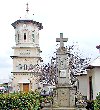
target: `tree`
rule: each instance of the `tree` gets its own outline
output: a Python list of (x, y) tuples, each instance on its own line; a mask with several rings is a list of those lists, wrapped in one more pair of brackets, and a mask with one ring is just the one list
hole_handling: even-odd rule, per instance
[[(41, 75), (40, 82), (43, 82), (44, 85), (54, 85), (56, 81), (56, 64), (54, 62), (50, 62), (52, 63), (44, 64), (45, 65), (41, 66), (41, 69), (42, 73), (41, 71), (42, 74)], [(52, 56), (52, 58), (53, 58), (53, 57)]]
[(76, 45), (72, 45), (67, 47), (68, 48), (69, 58), (69, 67), (71, 79), (72, 84), (77, 80), (76, 77), (77, 74), (79, 73), (83, 74), (82, 73), (86, 71), (86, 67), (87, 67), (91, 60), (91, 58), (85, 57), (83, 57), (81, 52), (80, 51), (78, 46)]
[[(77, 73), (81, 73), (85, 72), (85, 70), (89, 63), (91, 59), (92, 58), (85, 57), (84, 59), (82, 56), (82, 54), (81, 54), (79, 49), (77, 45), (73, 44), (75, 45), (67, 46), (66, 47), (68, 51), (67, 50), (68, 54), (67, 52), (69, 59), (69, 68), (71, 80), (71, 84), (74, 84), (77, 80), (76, 75)], [(51, 62), (47, 64), (45, 64), (41, 67), (42, 73), (41, 77), (41, 81), (44, 81), (45, 84), (48, 85), (46, 84), (52, 85), (57, 83), (56, 80), (57, 76), (56, 78), (56, 57), (52, 57), (51, 60)], [(54, 52), (55, 54), (57, 53), (55, 52)]]

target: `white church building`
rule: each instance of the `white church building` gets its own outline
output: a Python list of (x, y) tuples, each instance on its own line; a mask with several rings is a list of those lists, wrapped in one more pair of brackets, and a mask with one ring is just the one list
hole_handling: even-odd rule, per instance
[(91, 62), (86, 69), (86, 72), (85, 73), (81, 73), (78, 75), (77, 76), (79, 82), (78, 86), (78, 90), (81, 94), (82, 92), (82, 95), (87, 97), (87, 100), (95, 100), (97, 95), (100, 91), (100, 56), (98, 57)]
[(39, 81), (40, 73), (40, 64), (42, 59), (41, 59), (40, 55), (41, 51), (39, 45), (39, 30), (43, 29), (42, 23), (40, 23), (29, 18), (28, 17), (29, 13), (28, 4), (27, 5), (26, 14), (24, 19), (20, 19), (18, 20), (13, 23), (12, 24), (15, 30), (15, 46), (11, 48), (14, 50), (14, 54), (10, 57), (13, 59), (13, 69), (12, 74), (13, 72), (13, 78), (12, 83), (13, 91), (22, 91), (27, 92), (31, 90), (35, 90), (38, 89), (39, 85)]
[(100, 56), (98, 57), (92, 62), (90, 64), (87, 69), (87, 99), (91, 100), (96, 98), (97, 95), (100, 91)]

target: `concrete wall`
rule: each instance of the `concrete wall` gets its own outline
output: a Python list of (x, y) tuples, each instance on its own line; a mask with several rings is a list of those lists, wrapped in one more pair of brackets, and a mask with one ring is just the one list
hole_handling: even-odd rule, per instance
[[(87, 70), (87, 98), (89, 100), (90, 99), (90, 95), (89, 95), (89, 77), (92, 76), (92, 78), (93, 78), (93, 70), (91, 69), (90, 70)], [(93, 81), (92, 82), (93, 83)], [(93, 79), (92, 79), (93, 80)], [(93, 85), (93, 84), (92, 84)]]
[(29, 84), (29, 90), (35, 91), (37, 88), (38, 90), (39, 84), (38, 85), (39, 77), (35, 77), (32, 73), (28, 74), (30, 73), (14, 73), (13, 76), (12, 87), (13, 85), (13, 91), (23, 91), (23, 82), (26, 83), (24, 82), (25, 80), (27, 84), (27, 80)]
[(25, 47), (20, 48), (22, 47), (18, 48), (15, 48), (14, 51), (14, 55), (19, 56), (27, 56), (32, 57), (30, 56), (35, 57), (39, 57), (40, 55), (40, 48), (32, 47), (31, 48), (29, 47), (25, 48), (27, 47), (23, 48)]
[[(17, 46), (29, 45), (27, 46), (32, 45), (30, 46), (37, 45), (38, 47), (39, 43), (39, 30), (37, 26), (32, 24), (33, 23), (29, 23), (23, 24), (25, 23), (22, 23), (18, 24), (15, 30), (15, 41)], [(25, 32), (26, 34), (26, 40), (24, 40), (24, 36), (23, 38), (24, 34)], [(34, 34), (34, 39), (35, 39), (33, 43), (32, 34)], [(18, 33), (19, 35), (19, 42), (18, 39)]]
[(97, 95), (98, 92), (99, 94), (100, 90), (100, 68), (98, 67), (96, 67), (87, 71), (88, 75), (87, 73), (87, 98), (90, 99), (89, 96), (89, 77), (92, 76), (92, 81), (93, 95), (93, 99), (95, 99)]
[[(29, 72), (31, 67), (30, 65), (34, 65), (33, 66), (40, 63), (37, 63), (38, 59), (34, 58), (16, 58), (18, 59), (13, 59), (13, 72)], [(25, 65), (27, 65), (27, 69), (25, 71), (24, 66)], [(20, 65), (19, 67), (20, 63), (22, 68), (20, 70)]]
[(87, 96), (87, 74), (82, 75), (80, 76), (81, 75), (77, 76), (77, 77), (79, 81), (79, 92), (83, 93), (82, 94), (82, 95)]
[(95, 77), (95, 84), (92, 86), (94, 86), (93, 93), (93, 98), (95, 99), (97, 95), (98, 92), (99, 94), (100, 90), (100, 68), (98, 67), (97, 69), (97, 66), (94, 70), (95, 74), (94, 73)]

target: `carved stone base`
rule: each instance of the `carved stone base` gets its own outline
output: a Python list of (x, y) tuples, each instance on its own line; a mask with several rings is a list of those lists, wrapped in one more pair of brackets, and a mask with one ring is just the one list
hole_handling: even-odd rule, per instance
[(69, 87), (58, 87), (54, 89), (54, 94), (53, 103), (53, 107), (57, 107), (55, 108), (62, 107), (70, 107), (68, 108), (72, 107), (75, 107), (75, 91), (76, 93), (75, 88)]

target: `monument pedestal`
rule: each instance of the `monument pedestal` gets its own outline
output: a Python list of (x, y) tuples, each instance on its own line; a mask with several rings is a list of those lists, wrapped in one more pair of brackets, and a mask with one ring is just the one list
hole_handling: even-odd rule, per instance
[(53, 104), (53, 108), (58, 108), (54, 110), (61, 110), (60, 107), (65, 107), (66, 109), (67, 110), (67, 108), (71, 108), (69, 109), (73, 108), (73, 110), (75, 110), (75, 92), (76, 92), (75, 88), (73, 88), (69, 85), (65, 86), (61, 85), (58, 85), (54, 90)]

